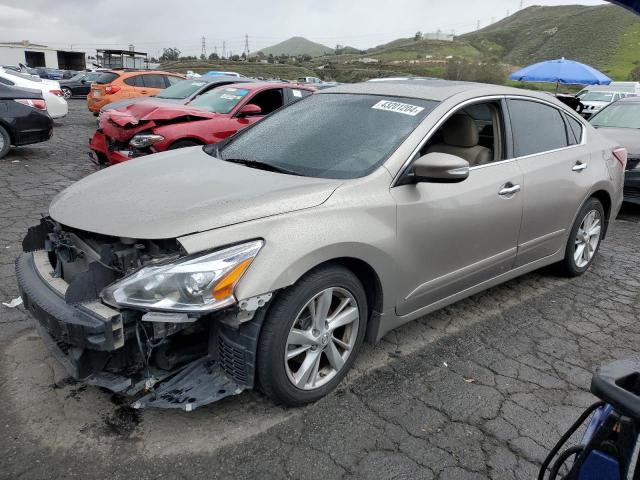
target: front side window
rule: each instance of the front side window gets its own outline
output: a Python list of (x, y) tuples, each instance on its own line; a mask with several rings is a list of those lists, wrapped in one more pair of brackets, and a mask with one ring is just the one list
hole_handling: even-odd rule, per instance
[(214, 113), (228, 114), (248, 95), (250, 91), (246, 89), (231, 87), (220, 87), (204, 94), (191, 101), (188, 105)]
[(282, 89), (272, 89), (268, 90), (265, 90), (257, 94), (249, 100), (249, 103), (257, 105), (261, 108), (261, 115), (267, 115), (283, 106), (284, 102)]
[(466, 160), (472, 167), (506, 159), (506, 151), (504, 141), (504, 124), (501, 103), (497, 101), (489, 101), (470, 105), (455, 111), (433, 135), (421, 150), (420, 155), (424, 155), (428, 153), (444, 153), (457, 156)]
[(519, 157), (541, 153), (566, 147), (568, 146), (566, 127), (560, 111), (553, 107), (538, 102), (526, 100), (509, 100), (508, 103), (514, 142), (515, 156)]
[(440, 102), (430, 100), (370, 95), (326, 93), (309, 96), (282, 109), (237, 135), (217, 152), (215, 146), (205, 147), (206, 151), (223, 159), (265, 163), (305, 176), (320, 178), (351, 179), (365, 176), (377, 169), (398, 147)]
[(621, 102), (607, 107), (591, 118), (590, 123), (597, 127), (621, 128), (640, 129), (640, 102)]

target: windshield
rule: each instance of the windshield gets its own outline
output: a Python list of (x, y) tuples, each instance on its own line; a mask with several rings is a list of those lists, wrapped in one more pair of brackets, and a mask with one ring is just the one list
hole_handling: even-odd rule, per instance
[(640, 129), (640, 103), (617, 103), (604, 109), (590, 120), (591, 124), (597, 127), (626, 128)]
[(230, 87), (220, 87), (202, 95), (190, 102), (189, 105), (214, 113), (226, 114), (232, 111), (241, 100), (249, 94), (249, 90)]
[(583, 101), (592, 101), (611, 102), (615, 94), (611, 92), (602, 92), (590, 91), (580, 98)]
[(156, 95), (157, 98), (174, 99), (184, 99), (189, 97), (201, 88), (207, 84), (207, 82), (194, 80), (184, 80), (163, 90), (163, 91)]
[[(363, 177), (379, 167), (437, 105), (437, 101), (369, 95), (343, 94), (315, 94), (276, 112), (261, 122), (242, 132), (220, 150), (220, 158), (264, 163), (304, 176), (324, 178), (347, 179)], [(216, 148), (208, 148), (206, 152), (216, 155)]]

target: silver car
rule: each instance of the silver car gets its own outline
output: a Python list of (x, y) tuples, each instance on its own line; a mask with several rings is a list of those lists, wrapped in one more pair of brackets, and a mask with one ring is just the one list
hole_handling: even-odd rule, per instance
[(28, 232), (17, 265), (17, 276), (25, 305), (32, 313), (41, 336), (76, 379), (138, 397), (134, 405), (192, 409), (246, 389), (257, 388), (277, 402), (296, 406), (317, 400), (335, 388), (353, 364), (363, 341), (376, 342), (392, 329), (480, 291), (552, 263), (568, 277), (586, 272), (621, 205), (626, 151), (548, 95), (497, 86), (441, 81), (399, 81), (338, 86), (315, 94), (277, 112), (222, 144), (178, 150), (141, 158), (95, 173), (66, 189), (53, 200), (48, 216)]

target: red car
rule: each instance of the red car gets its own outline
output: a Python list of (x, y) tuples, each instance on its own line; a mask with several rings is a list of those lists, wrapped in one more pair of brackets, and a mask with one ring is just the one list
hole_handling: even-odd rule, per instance
[(240, 83), (220, 87), (203, 94), (186, 105), (169, 105), (165, 102), (156, 102), (152, 99), (105, 112), (100, 115), (98, 129), (90, 141), (90, 147), (100, 165), (111, 165), (144, 155), (182, 147), (217, 143), (256, 122), (277, 109), (311, 94), (315, 88), (302, 85), (279, 83)]

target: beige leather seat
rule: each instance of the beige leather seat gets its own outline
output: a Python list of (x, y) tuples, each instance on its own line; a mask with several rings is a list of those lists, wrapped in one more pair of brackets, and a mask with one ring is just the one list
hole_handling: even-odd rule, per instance
[(429, 147), (426, 153), (430, 153), (434, 152), (455, 155), (468, 161), (471, 166), (483, 164), (491, 162), (493, 158), (492, 150), (479, 145), (479, 133), (477, 125), (473, 119), (465, 114), (455, 114), (441, 127), (442, 139), (444, 143), (435, 144)]

